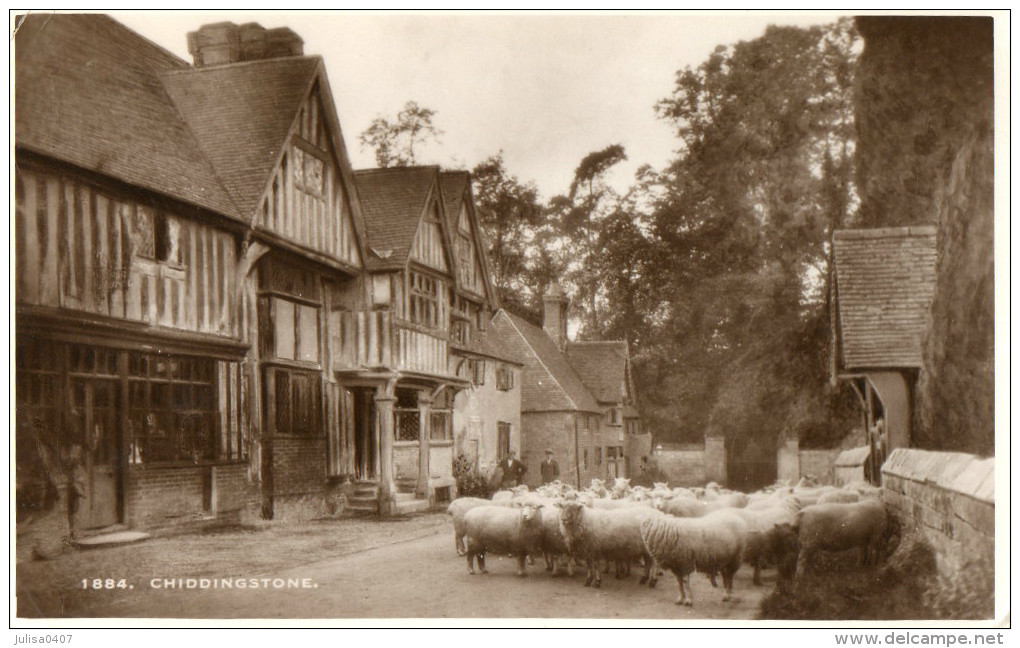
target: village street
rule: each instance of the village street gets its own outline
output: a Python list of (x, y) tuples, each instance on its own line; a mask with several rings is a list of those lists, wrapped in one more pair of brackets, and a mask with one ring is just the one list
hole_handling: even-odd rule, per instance
[[(722, 603), (723, 588), (713, 589), (704, 575), (691, 576), (697, 599), (694, 608), (676, 607), (677, 585), (671, 574), (664, 574), (655, 590), (638, 585), (637, 569), (624, 581), (604, 576), (601, 589), (583, 588), (583, 573), (578, 569), (573, 576), (550, 577), (539, 560), (522, 579), (515, 575), (515, 560), (489, 556), (489, 575), (468, 575), (464, 559), (454, 553), (450, 522), (445, 514), (432, 514), (401, 522), (354, 521), (359, 530), (376, 525), (381, 531), (375, 543), (357, 542), (353, 551), (326, 558), (265, 532), (219, 534), (219, 542), (231, 548), (218, 550), (217, 563), (234, 567), (200, 571), (184, 561), (211, 547), (199, 547), (201, 535), (151, 540), (161, 546), (148, 551), (145, 544), (77, 553), (48, 562), (19, 564), (18, 594), (19, 616), (60, 616), (157, 618), (288, 618), (301, 619), (514, 617), (519, 618), (559, 618), (754, 619), (762, 597), (773, 587), (774, 575), (767, 572), (763, 588), (752, 587), (748, 568), (737, 573), (734, 602)], [(153, 578), (220, 578), (227, 577), (284, 579), (309, 585), (290, 589), (177, 590), (152, 587)], [(81, 578), (99, 576), (96, 565), (120, 564), (111, 576), (125, 577), (131, 589), (81, 591)], [(41, 587), (42, 569), (59, 575), (69, 589), (63, 593)], [(144, 567), (131, 566), (131, 551), (182, 557), (153, 563), (141, 560)], [(257, 557), (268, 549), (286, 559), (288, 567), (272, 568)], [(319, 534), (344, 534), (343, 521), (319, 527)], [(253, 568), (243, 569), (245, 556), (253, 556)], [(408, 527), (388, 537), (386, 529)]]

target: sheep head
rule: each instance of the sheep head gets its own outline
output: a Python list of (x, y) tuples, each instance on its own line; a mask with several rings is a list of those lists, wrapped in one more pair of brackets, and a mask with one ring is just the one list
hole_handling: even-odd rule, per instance
[(584, 512), (585, 506), (581, 503), (577, 501), (567, 501), (563, 502), (558, 502), (554, 505), (561, 510), (560, 516), (561, 522), (565, 527), (574, 528), (580, 526), (584, 518)]

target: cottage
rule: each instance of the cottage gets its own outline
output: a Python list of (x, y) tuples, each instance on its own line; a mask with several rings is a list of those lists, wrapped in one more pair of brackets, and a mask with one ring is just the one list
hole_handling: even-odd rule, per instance
[[(485, 334), (497, 303), (471, 195), (468, 173), (442, 173), (437, 166), (360, 170), (355, 175), (366, 216), (369, 278), (372, 309), (369, 318), (381, 330), (369, 333), (365, 351), (371, 359), (358, 359), (352, 380), (386, 379), (385, 388), (393, 402), (391, 414), (379, 408), (380, 440), (378, 471), (366, 461), (354, 466), (360, 482), (378, 479), (380, 505), (400, 499), (401, 492), (413, 492), (424, 502), (456, 495), (452, 470), (455, 450), (454, 429), (461, 431), (456, 445), (463, 452), (465, 423), (461, 420), (468, 409), (462, 391), (472, 392), (487, 382), (499, 389), (497, 373), (510, 372), (504, 391), (513, 391), (514, 362)], [(366, 369), (375, 361), (384, 370), (375, 377)], [(480, 443), (480, 424), (471, 429), (471, 438)], [(367, 405), (368, 411), (386, 404), (377, 398)], [(512, 398), (498, 410), (505, 412), (515, 406)], [(391, 481), (396, 492), (386, 492)], [(477, 462), (481, 446), (474, 447)]]
[(932, 227), (902, 227), (885, 229), (837, 230), (833, 234), (834, 279), (832, 283), (833, 308), (833, 380), (850, 380), (861, 402), (865, 430), (871, 431), (872, 457), (879, 457), (867, 472), (876, 480), (881, 459), (894, 449), (911, 447), (911, 409), (914, 389), (922, 363), (921, 345), (930, 317), (930, 309), (934, 294), (936, 229)]
[(586, 486), (592, 478), (608, 479), (628, 476), (636, 472), (628, 463), (628, 447), (638, 447), (632, 440), (644, 440), (637, 414), (628, 345), (624, 342), (570, 342), (567, 333), (567, 309), (569, 302), (562, 288), (553, 283), (544, 297), (543, 326), (539, 327), (502, 309), (493, 321), (494, 328), (509, 353), (523, 359), (521, 398), (521, 457), (527, 467), (526, 482), (533, 487), (541, 483), (539, 467), (547, 448), (553, 450), (561, 469), (561, 479), (576, 486)]

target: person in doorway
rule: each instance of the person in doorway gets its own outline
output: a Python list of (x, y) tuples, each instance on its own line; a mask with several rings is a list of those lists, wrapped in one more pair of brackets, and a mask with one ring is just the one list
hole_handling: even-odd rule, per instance
[(545, 451), (546, 459), (542, 463), (540, 467), (541, 475), (543, 484), (548, 484), (558, 479), (560, 473), (558, 463), (554, 460), (554, 451), (550, 448)]
[(507, 489), (518, 485), (526, 472), (526, 468), (523, 463), (516, 459), (515, 455), (515, 451), (511, 449), (504, 460), (500, 462), (499, 467), (502, 471), (501, 489)]

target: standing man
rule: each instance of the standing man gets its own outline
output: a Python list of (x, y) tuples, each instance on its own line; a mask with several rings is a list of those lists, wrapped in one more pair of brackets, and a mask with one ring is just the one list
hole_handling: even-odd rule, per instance
[(554, 460), (554, 451), (550, 448), (545, 451), (546, 459), (541, 464), (540, 469), (543, 484), (548, 484), (557, 479), (560, 473), (558, 463)]
[(515, 458), (515, 451), (511, 449), (508, 451), (506, 459), (499, 463), (499, 467), (502, 471), (503, 475), (501, 484), (501, 488), (506, 489), (518, 485), (526, 471), (524, 464)]

